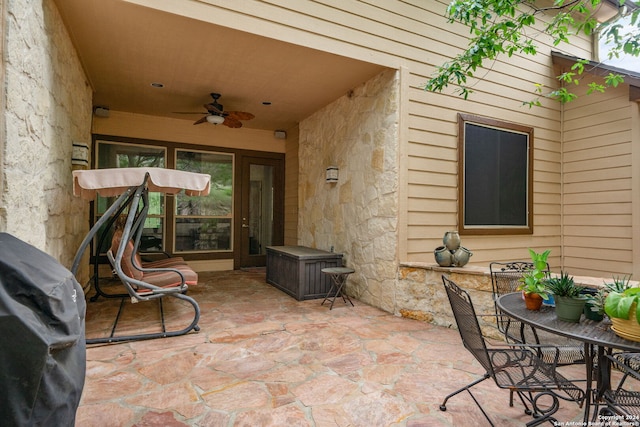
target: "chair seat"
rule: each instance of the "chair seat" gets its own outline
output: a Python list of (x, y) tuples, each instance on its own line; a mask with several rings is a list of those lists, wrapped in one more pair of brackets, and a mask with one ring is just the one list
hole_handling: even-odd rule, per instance
[[(147, 282), (155, 286), (164, 288), (171, 287), (177, 287), (182, 285), (182, 281), (180, 275), (173, 271), (154, 271), (152, 272), (145, 272), (142, 278), (142, 281)], [(197, 284), (198, 280), (198, 274), (188, 267), (174, 266), (170, 268), (179, 271), (184, 276), (185, 284), (192, 286)], [(142, 293), (148, 290), (139, 287), (138, 292)]]
[(611, 356), (618, 364), (623, 365), (627, 367), (632, 371), (638, 372), (637, 376), (640, 376), (640, 353), (620, 352), (622, 353), (615, 353)]
[(640, 392), (621, 389), (619, 390), (609, 390), (605, 392), (604, 397), (605, 401), (610, 405), (615, 408), (615, 413), (628, 416), (635, 420), (640, 420)]
[(550, 366), (544, 363), (532, 352), (527, 349), (488, 349), (495, 371), (495, 381), (499, 387), (519, 391), (525, 391), (546, 390), (550, 388), (557, 388), (566, 394), (565, 399), (581, 402), (584, 396), (584, 392), (568, 380)]
[[(615, 389), (605, 390), (603, 397), (607, 405), (601, 412), (623, 416), (625, 420), (634, 421), (623, 425), (640, 425), (640, 391), (637, 391), (640, 378), (640, 353), (626, 352), (621, 352), (612, 354), (607, 356), (613, 367), (621, 371), (623, 375)], [(628, 387), (627, 380), (633, 383), (632, 387)]]

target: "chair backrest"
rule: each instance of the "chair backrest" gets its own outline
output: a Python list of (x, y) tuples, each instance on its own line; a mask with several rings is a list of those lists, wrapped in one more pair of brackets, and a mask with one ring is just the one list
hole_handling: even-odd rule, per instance
[[(523, 342), (526, 340), (521, 335), (520, 322), (515, 321), (502, 314), (498, 308), (496, 302), (499, 297), (508, 293), (516, 292), (521, 283), (520, 280), (524, 272), (533, 269), (533, 263), (528, 261), (512, 261), (508, 262), (494, 262), (490, 263), (490, 271), (494, 304), (494, 308), (496, 315), (498, 330), (506, 335), (507, 339), (517, 342)], [(549, 272), (549, 265), (547, 264), (546, 272)]]
[(442, 277), (443, 282), (463, 344), (465, 347), (485, 369), (488, 374), (495, 376), (490, 357), (488, 353), (486, 345), (472, 302), (468, 293), (444, 275)]
[[(490, 269), (493, 292), (495, 299), (498, 297), (508, 293), (516, 292), (520, 284), (520, 280), (523, 273), (533, 268), (533, 263), (525, 261), (513, 261), (511, 262), (494, 262), (490, 263)], [(548, 263), (546, 272), (549, 270)]]

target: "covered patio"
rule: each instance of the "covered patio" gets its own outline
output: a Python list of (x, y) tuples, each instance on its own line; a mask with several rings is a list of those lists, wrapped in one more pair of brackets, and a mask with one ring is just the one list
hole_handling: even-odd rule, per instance
[[(200, 332), (178, 337), (89, 347), (87, 351), (87, 372), (83, 397), (77, 413), (76, 426), (435, 426), (485, 425), (486, 421), (467, 393), (463, 393), (450, 400), (444, 413), (438, 408), (445, 395), (479, 377), (484, 371), (463, 347), (457, 331), (420, 321), (395, 316), (354, 299), (355, 308), (337, 301), (332, 311), (319, 300), (298, 301), (266, 283), (263, 270), (203, 273), (198, 285), (188, 290), (201, 307)], [(489, 380), (474, 388), (474, 393), (498, 426), (520, 426), (530, 420), (519, 401), (512, 408), (508, 406), (509, 392), (498, 388)], [(154, 302), (126, 303), (120, 325), (141, 330), (157, 328), (157, 306)], [(87, 337), (108, 333), (110, 326), (104, 319), (113, 319), (106, 313), (117, 309), (118, 301), (101, 299), (87, 304)], [(556, 419), (563, 422), (582, 420), (582, 411), (575, 403), (563, 402)], [(170, 322), (181, 321), (179, 301), (168, 301), (164, 308)], [(584, 366), (569, 367), (576, 376), (583, 373)]]

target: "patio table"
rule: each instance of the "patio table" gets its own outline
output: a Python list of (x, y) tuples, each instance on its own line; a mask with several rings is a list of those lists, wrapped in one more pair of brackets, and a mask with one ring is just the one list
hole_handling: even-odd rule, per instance
[[(585, 350), (586, 378), (586, 397), (584, 417), (584, 421), (588, 423), (592, 397), (597, 404), (604, 392), (610, 388), (610, 363), (605, 354), (613, 349), (634, 352), (640, 352), (640, 343), (624, 339), (616, 335), (610, 328), (610, 323), (605, 321), (597, 322), (583, 318), (579, 323), (562, 321), (557, 319), (554, 308), (549, 306), (543, 306), (539, 311), (535, 311), (526, 309), (521, 292), (502, 295), (497, 301), (498, 308), (505, 314), (535, 328), (547, 331), (551, 333), (583, 342)], [(596, 390), (592, 388), (593, 378), (593, 365), (594, 347), (597, 348), (598, 368), (596, 374)], [(598, 414), (594, 410), (593, 421)]]
[(349, 296), (342, 291), (344, 285), (349, 275), (355, 272), (354, 269), (346, 267), (336, 267), (332, 268), (323, 268), (321, 272), (330, 276), (332, 280), (332, 285), (321, 304), (322, 306), (326, 300), (331, 298), (331, 294), (334, 288), (335, 292), (331, 301), (330, 310), (332, 309), (336, 298), (340, 296), (346, 304), (347, 300), (353, 307), (354, 305)]

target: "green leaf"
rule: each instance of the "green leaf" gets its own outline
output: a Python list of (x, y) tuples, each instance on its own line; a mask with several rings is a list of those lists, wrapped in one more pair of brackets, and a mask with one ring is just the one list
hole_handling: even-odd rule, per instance
[(611, 292), (607, 297), (605, 304), (605, 312), (608, 316), (618, 318), (624, 319), (628, 319), (631, 305), (633, 304), (634, 300), (633, 298), (627, 298), (622, 294), (615, 292)]
[[(640, 288), (636, 287), (632, 288), (628, 288), (622, 292), (611, 291), (605, 301), (605, 312), (611, 317), (625, 319), (629, 319), (631, 308), (635, 304), (637, 308), (640, 304)], [(640, 324), (640, 316), (638, 313), (640, 310), (636, 309), (636, 318)]]
[(597, 92), (601, 92), (604, 93), (605, 91), (605, 86), (600, 84), (594, 83), (596, 82), (592, 82), (588, 84), (589, 89), (587, 90), (587, 94), (590, 94), (597, 91)]
[(605, 78), (605, 84), (608, 86), (616, 87), (620, 84), (624, 82), (624, 78), (622, 75), (611, 73), (609, 73)]

